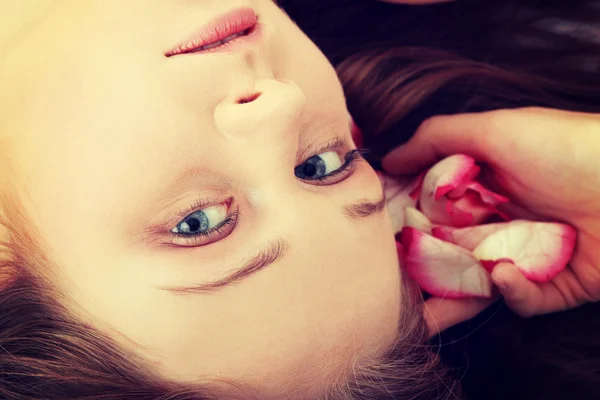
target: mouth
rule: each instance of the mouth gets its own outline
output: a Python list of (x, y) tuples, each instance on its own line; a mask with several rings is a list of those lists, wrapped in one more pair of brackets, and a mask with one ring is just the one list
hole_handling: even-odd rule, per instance
[(227, 37), (222, 40), (216, 41), (203, 46), (198, 47), (186, 52), (187, 53), (193, 53), (202, 52), (219, 48), (228, 44), (239, 38), (242, 38), (251, 35), (256, 29), (256, 25), (242, 32), (236, 33)]
[(195, 31), (186, 39), (182, 41), (164, 56), (171, 57), (177, 55), (203, 52), (226, 51), (231, 50), (242, 44), (258, 38), (260, 34), (260, 27), (257, 16), (253, 9), (249, 8), (241, 8), (228, 13), (219, 17)]

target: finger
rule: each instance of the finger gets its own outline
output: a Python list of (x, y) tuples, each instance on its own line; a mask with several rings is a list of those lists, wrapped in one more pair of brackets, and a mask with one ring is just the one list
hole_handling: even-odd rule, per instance
[(506, 303), (515, 313), (523, 317), (528, 317), (563, 310), (568, 306), (565, 302), (565, 298), (561, 293), (557, 286), (551, 283), (538, 283), (528, 280), (514, 264), (507, 263), (495, 266), (492, 275), (492, 279), (502, 295), (503, 295)]
[(490, 121), (497, 111), (492, 112), (464, 114), (448, 116), (439, 116), (431, 118), (422, 123), (411, 140), (407, 143), (397, 148), (384, 157), (382, 165), (387, 172), (393, 174), (414, 174), (433, 164), (445, 156), (460, 153), (472, 156), (479, 161), (486, 161), (490, 150), (497, 151), (502, 151), (502, 149), (491, 149), (491, 139), (502, 133), (491, 131), (490, 127)]
[(498, 300), (497, 298), (488, 299), (484, 298), (449, 299), (437, 298), (429, 298), (424, 305), (424, 317), (427, 323), (431, 337), (455, 325), (473, 318)]
[[(517, 109), (497, 110), (479, 113), (470, 113), (446, 116), (437, 116), (423, 122), (411, 140), (406, 144), (390, 152), (383, 160), (383, 168), (391, 174), (413, 174), (431, 165), (443, 157), (458, 153), (470, 155), (478, 161), (490, 163), (500, 157), (504, 159), (516, 149), (535, 149), (541, 146), (548, 149), (549, 138), (553, 136), (564, 138), (563, 131), (573, 131), (576, 126), (586, 126), (592, 119), (595, 123), (599, 117), (587, 114), (539, 108), (523, 108)], [(527, 138), (527, 147), (522, 147), (523, 138)]]

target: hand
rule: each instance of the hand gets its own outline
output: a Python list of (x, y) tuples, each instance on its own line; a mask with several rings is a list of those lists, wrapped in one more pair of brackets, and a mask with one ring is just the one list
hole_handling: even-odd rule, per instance
[[(564, 310), (600, 300), (600, 116), (547, 109), (529, 108), (514, 110), (502, 110), (485, 113), (435, 117), (423, 123), (411, 141), (388, 154), (383, 161), (383, 167), (389, 174), (414, 174), (450, 154), (464, 153), (488, 165), (482, 172), (488, 187), (511, 198), (521, 208), (506, 211), (521, 216), (533, 213), (542, 219), (557, 220), (570, 224), (578, 230), (578, 243), (569, 267), (548, 283), (538, 284), (527, 280), (513, 264), (501, 264), (495, 267), (491, 277), (509, 306), (518, 314), (524, 317)], [(489, 301), (472, 300), (442, 300), (438, 298), (427, 300), (426, 316), (433, 333), (470, 318), (489, 305)]]

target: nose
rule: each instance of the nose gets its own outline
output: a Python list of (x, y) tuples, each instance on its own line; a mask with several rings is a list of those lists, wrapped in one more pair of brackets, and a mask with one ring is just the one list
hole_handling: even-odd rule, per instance
[(270, 136), (274, 139), (279, 136), (285, 136), (297, 143), (297, 136), (300, 129), (302, 114), (305, 108), (306, 100), (304, 93), (294, 82), (272, 79), (264, 79), (255, 82), (251, 90), (236, 93), (223, 100), (217, 107), (215, 111), (215, 121), (220, 132), (225, 135), (239, 138), (258, 139)]

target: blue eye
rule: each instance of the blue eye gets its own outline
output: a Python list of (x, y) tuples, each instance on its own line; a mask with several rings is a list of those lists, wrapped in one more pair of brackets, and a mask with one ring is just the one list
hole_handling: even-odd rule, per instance
[(180, 222), (176, 227), (171, 230), (172, 233), (184, 236), (206, 235), (227, 220), (227, 214), (228, 210), (226, 205), (223, 204), (206, 208), (193, 213)]
[[(294, 171), (297, 178), (310, 182), (316, 181), (324, 185), (329, 185), (337, 183), (345, 179), (351, 171), (351, 166), (360, 159), (360, 154), (359, 150), (353, 150), (346, 155), (345, 160), (335, 151), (328, 151), (312, 157), (296, 167)], [(330, 182), (333, 177), (339, 178), (341, 175), (341, 179), (336, 180), (335, 182)]]
[(200, 208), (199, 210), (192, 213), (179, 222), (176, 227), (170, 230), (173, 240), (174, 245), (186, 247), (195, 247), (207, 245), (223, 239), (233, 232), (238, 220), (238, 211), (231, 212), (232, 199), (224, 203), (209, 207), (201, 208), (199, 204), (191, 208)]
[(336, 151), (330, 151), (312, 157), (294, 169), (296, 177), (305, 180), (314, 180), (323, 178), (342, 167), (343, 161)]

